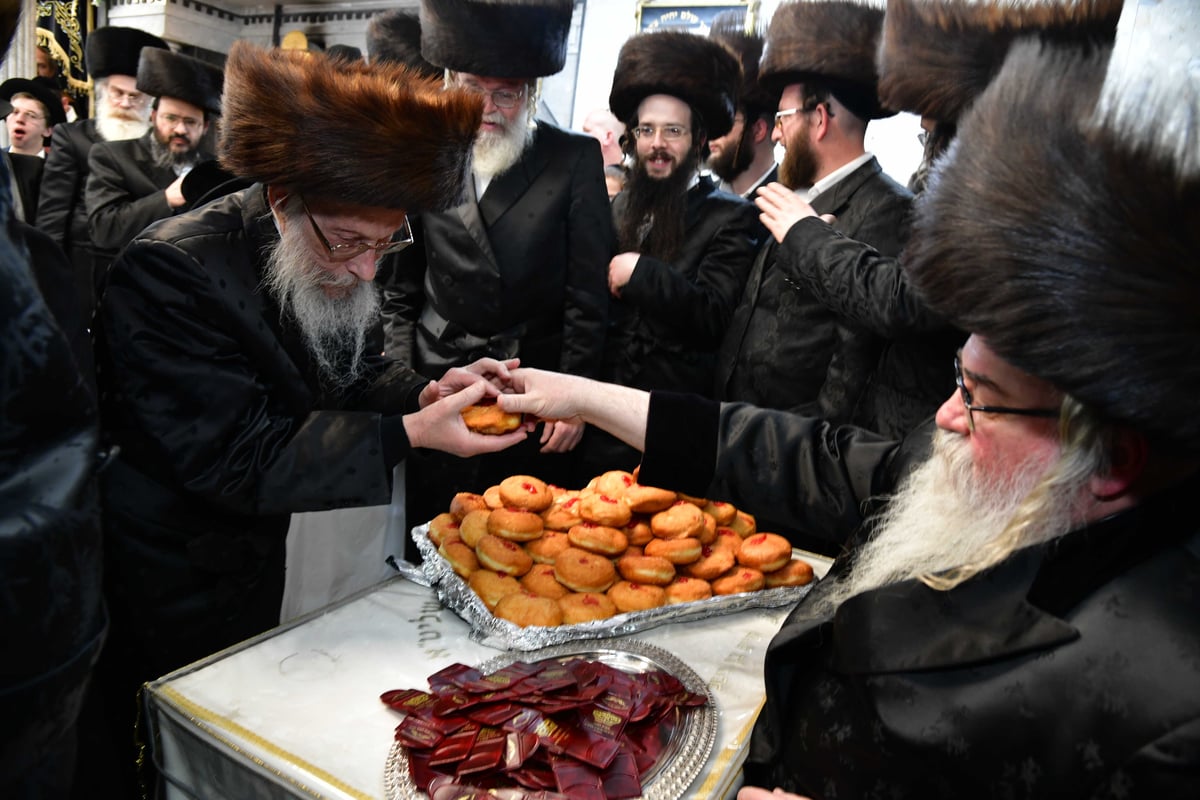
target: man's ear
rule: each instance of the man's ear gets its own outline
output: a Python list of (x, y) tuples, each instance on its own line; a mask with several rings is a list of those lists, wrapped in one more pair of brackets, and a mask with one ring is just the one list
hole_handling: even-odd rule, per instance
[(755, 121), (752, 127), (753, 135), (753, 140), (756, 145), (766, 140), (770, 140), (773, 128), (771, 124), (767, 123), (762, 117), (758, 117)]
[(286, 223), (286, 217), (282, 214), (280, 209), (287, 201), (290, 195), (286, 189), (273, 184), (268, 184), (266, 188), (267, 198), (270, 207), (275, 214), (276, 219), (281, 227)]
[(1098, 499), (1102, 501), (1116, 500), (1129, 491), (1142, 475), (1146, 467), (1149, 454), (1149, 446), (1144, 435), (1134, 430), (1124, 427), (1116, 427), (1113, 433), (1109, 456), (1110, 463), (1106, 472), (1092, 477), (1089, 482), (1090, 492)]

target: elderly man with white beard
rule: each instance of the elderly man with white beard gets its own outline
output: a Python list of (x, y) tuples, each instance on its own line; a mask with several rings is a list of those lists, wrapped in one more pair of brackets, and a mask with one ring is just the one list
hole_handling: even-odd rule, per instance
[(1115, 46), (1028, 38), (1014, 44), (1000, 73), (960, 122), (958, 142), (933, 171), (904, 260), (913, 285), (935, 310), (972, 333), (954, 363), (958, 387), (936, 413), (937, 436), (927, 428), (896, 443), (862, 430), (783, 412), (599, 384), (535, 371), (514, 371), (517, 394), (500, 396), (505, 409), (597, 424), (644, 451), (639, 480), (794, 521), (846, 545), (831, 574), (800, 601), (769, 646), (764, 663), (766, 700), (753, 732), (740, 800), (782, 798), (774, 788), (812, 798), (1193, 797), (1200, 787), (1200, 536), (1193, 508), (1200, 483), (1200, 425), (1194, 412), (1200, 377), (1194, 354), (1199, 341), (1200, 153), (1195, 147), (1200, 116), (1187, 54), (1196, 52), (1197, 13), (1180, 25), (1181, 3), (1126, 4)]
[(169, 48), (161, 38), (134, 28), (107, 26), (88, 33), (85, 48), (86, 67), (94, 82), (95, 118), (55, 126), (43, 174), (37, 209), (37, 227), (45, 232), (66, 251), (74, 269), (81, 310), (89, 317), (94, 306), (95, 288), (85, 192), (89, 173), (88, 158), (92, 145), (98, 142), (137, 139), (148, 130), (152, 98), (136, 89), (136, 79), (140, 51), (144, 47)]
[[(433, 381), (396, 362), (363, 352), (366, 330), (378, 321), (378, 298), (373, 282), (379, 257), (407, 246), (406, 211), (449, 206), (458, 200), (480, 115), (480, 101), (468, 92), (448, 91), (398, 65), (367, 66), (237, 42), (228, 56), (221, 161), (226, 170), (258, 182), (187, 214), (161, 221), (139, 234), (113, 264), (98, 309), (97, 359), (103, 424), (115, 452), (103, 474), (106, 592), (112, 630), (98, 669), (95, 695), (108, 701), (112, 741), (127, 742), (138, 684), (277, 625), (284, 581), (285, 538), (291, 512), (387, 504), (393, 467), (416, 448), (437, 448), (460, 456), (496, 451), (525, 439), (525, 431), (490, 437), (468, 431), (459, 410), (498, 391), (484, 376), (500, 381), (514, 363), (486, 359)], [(368, 124), (358, 111), (372, 108)]]
[[(566, 62), (568, 33), (575, 5), (571, 0), (424, 0), (420, 7), (421, 54), (425, 60), (447, 70), (447, 85), (475, 92), (484, 100), (484, 115), (475, 147), (467, 201), (449, 210), (422, 213), (413, 219), (415, 246), (389, 260), (382, 269), (387, 354), (421, 371), (436, 373), (486, 355), (502, 359), (517, 356), (524, 365), (598, 378), (608, 317), (607, 268), (615, 242), (599, 144), (593, 137), (565, 130), (535, 118), (538, 79), (559, 72)], [(482, 491), (513, 473), (529, 473), (563, 486), (583, 482), (575, 450), (584, 433), (578, 424), (546, 423), (539, 437), (497, 456), (458, 461), (427, 453), (408, 464), (408, 519), (427, 520), (443, 510), (457, 491)]]

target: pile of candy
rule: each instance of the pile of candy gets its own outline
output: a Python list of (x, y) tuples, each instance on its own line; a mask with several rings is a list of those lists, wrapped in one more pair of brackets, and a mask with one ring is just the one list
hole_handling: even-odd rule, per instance
[(643, 794), (642, 777), (656, 764), (680, 719), (680, 709), (705, 705), (707, 696), (688, 690), (679, 680), (660, 670), (631, 673), (579, 656), (530, 664), (517, 662), (488, 675), (459, 663), (429, 676), (430, 692), (408, 689), (385, 692), (381, 701), (405, 715), (395, 730), (396, 739), (408, 749), (409, 772), (413, 782), (433, 800), (444, 798), (570, 798), (574, 800), (618, 800)]

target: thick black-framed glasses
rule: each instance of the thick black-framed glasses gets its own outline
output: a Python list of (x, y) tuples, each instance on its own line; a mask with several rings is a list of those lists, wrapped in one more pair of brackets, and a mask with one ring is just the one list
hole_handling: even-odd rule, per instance
[(975, 427), (973, 412), (1016, 415), (1043, 418), (1057, 418), (1060, 414), (1060, 409), (1038, 408), (1027, 409), (998, 406), (974, 405), (970, 390), (966, 387), (961, 366), (961, 348), (954, 358), (955, 379), (961, 399), (967, 412), (969, 429), (974, 433)]
[(305, 202), (301, 201), (302, 208), (320, 242), (327, 250), (329, 259), (333, 262), (346, 262), (369, 250), (373, 250), (377, 259), (387, 254), (401, 251), (413, 243), (413, 238), (407, 215), (398, 233), (399, 237), (372, 243), (364, 242), (349, 243), (332, 245), (323, 233), (309, 211)]

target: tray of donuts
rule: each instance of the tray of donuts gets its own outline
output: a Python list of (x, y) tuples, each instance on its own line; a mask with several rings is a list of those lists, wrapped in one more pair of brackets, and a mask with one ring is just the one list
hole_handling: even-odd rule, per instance
[(471, 624), (473, 640), (505, 650), (531, 650), (572, 641), (620, 636), (665, 623), (707, 618), (748, 609), (792, 605), (807, 592), (814, 578), (812, 564), (797, 555), (785, 537), (757, 530), (754, 517), (730, 504), (639, 484), (635, 473), (609, 470), (578, 490), (555, 487), (531, 475), (512, 475), (481, 494), (462, 492), (454, 497), (448, 510), (410, 532), (423, 557), (421, 568), (443, 602)]

